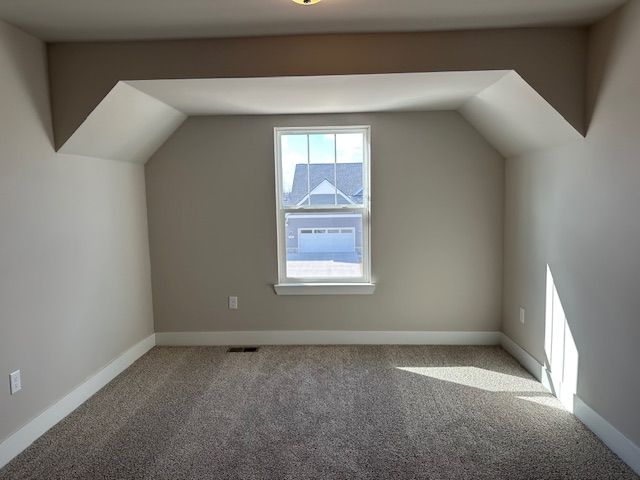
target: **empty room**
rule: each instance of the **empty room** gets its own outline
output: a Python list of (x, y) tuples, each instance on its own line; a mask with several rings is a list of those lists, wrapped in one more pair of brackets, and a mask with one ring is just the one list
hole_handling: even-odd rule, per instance
[(640, 0), (180, 0), (0, 0), (0, 378), (0, 480), (257, 479), (640, 480)]

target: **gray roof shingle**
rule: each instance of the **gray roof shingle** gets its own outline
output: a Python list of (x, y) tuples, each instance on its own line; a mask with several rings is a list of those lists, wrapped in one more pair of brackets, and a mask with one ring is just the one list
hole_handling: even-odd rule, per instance
[[(363, 180), (363, 163), (338, 163), (336, 164), (309, 164), (310, 179), (309, 186), (311, 191), (326, 180), (333, 185), (337, 178), (337, 188), (345, 195), (355, 202), (359, 204), (362, 198)], [(292, 188), (288, 203), (293, 205), (297, 204), (308, 194), (307, 171), (307, 164), (297, 164), (296, 166)], [(334, 166), (336, 169), (335, 173), (336, 178), (334, 178)]]

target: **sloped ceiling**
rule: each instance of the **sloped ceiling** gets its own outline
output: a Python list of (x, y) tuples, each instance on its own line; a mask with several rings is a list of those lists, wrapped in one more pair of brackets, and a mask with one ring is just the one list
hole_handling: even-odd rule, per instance
[(479, 72), (450, 72), (365, 75), (211, 79), (150, 80), (119, 82), (59, 150), (65, 153), (143, 163), (166, 141), (189, 115), (292, 114), (457, 110), (505, 157), (522, 155), (536, 149), (562, 145), (582, 138), (580, 133), (514, 71), (483, 71)]
[(75, 132), (59, 150), (62, 153), (89, 156), (144, 164), (149, 158), (173, 133), (187, 117), (184, 113), (151, 96), (145, 94), (124, 82), (119, 82), (86, 119)]
[(459, 110), (466, 120), (470, 123), (506, 158), (518, 156), (540, 149), (561, 145), (579, 140), (584, 137), (568, 123), (563, 117), (515, 72), (510, 72), (490, 86), (467, 100)]
[(463, 102), (492, 85), (508, 72), (504, 71), (483, 71), (479, 72), (462, 72), (313, 76), (253, 78), (235, 78), (135, 81), (127, 82), (133, 87), (189, 115), (346, 113), (372, 111), (438, 110), (457, 109)]

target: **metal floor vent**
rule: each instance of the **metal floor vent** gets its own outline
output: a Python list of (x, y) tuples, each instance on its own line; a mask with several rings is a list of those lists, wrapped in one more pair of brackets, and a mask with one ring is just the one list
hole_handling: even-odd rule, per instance
[(249, 353), (256, 352), (258, 351), (258, 347), (254, 346), (251, 346), (247, 347), (230, 347), (227, 351), (227, 352), (232, 353)]

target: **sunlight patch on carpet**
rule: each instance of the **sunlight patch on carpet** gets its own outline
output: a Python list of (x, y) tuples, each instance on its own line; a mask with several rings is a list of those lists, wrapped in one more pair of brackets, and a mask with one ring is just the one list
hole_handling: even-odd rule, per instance
[(470, 366), (458, 366), (454, 367), (396, 367), (397, 369), (435, 379), (459, 384), (465, 386), (492, 392), (545, 392), (544, 388), (540, 383), (535, 380)]

